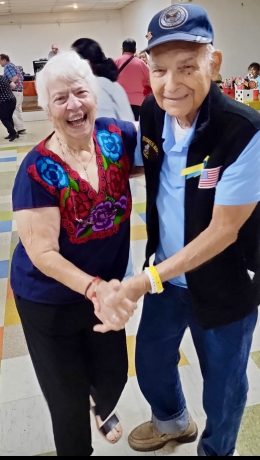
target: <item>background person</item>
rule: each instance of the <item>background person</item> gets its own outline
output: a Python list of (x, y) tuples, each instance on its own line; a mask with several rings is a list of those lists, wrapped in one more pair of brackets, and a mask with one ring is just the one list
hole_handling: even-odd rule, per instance
[(23, 75), (19, 67), (10, 62), (10, 59), (8, 55), (2, 53), (0, 56), (0, 64), (4, 69), (4, 75), (10, 83), (15, 84), (10, 86), (16, 99), (16, 104), (15, 109), (13, 115), (14, 127), (18, 134), (23, 134), (26, 132), (25, 128), (22, 114), (23, 94)]
[(119, 72), (118, 81), (126, 91), (131, 106), (135, 117), (135, 120), (138, 121), (140, 112), (140, 108), (145, 97), (148, 93), (148, 88), (150, 88), (149, 75), (149, 71), (147, 65), (135, 55), (136, 51), (136, 42), (132, 39), (125, 39), (122, 45), (122, 56), (115, 60)]
[(8, 139), (11, 142), (15, 140), (19, 136), (14, 127), (13, 116), (16, 104), (16, 100), (11, 89), (9, 82), (4, 76), (0, 75), (0, 119), (3, 124), (6, 128), (8, 132), (8, 136), (4, 139)]
[(60, 49), (59, 51), (59, 46), (56, 44), (52, 44), (50, 52), (48, 54), (48, 60), (55, 56), (59, 53)]
[(97, 117), (107, 117), (119, 119), (127, 121), (134, 121), (134, 117), (129, 103), (127, 95), (124, 89), (117, 81), (118, 75), (118, 71), (117, 67), (112, 59), (106, 57), (100, 45), (96, 41), (89, 38), (81, 38), (72, 43), (72, 48), (83, 58), (88, 60), (93, 72), (97, 77), (98, 84), (97, 105)]

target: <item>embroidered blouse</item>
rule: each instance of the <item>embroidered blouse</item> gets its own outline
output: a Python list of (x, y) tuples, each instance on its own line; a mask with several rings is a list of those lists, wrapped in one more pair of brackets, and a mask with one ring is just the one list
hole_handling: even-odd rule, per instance
[[(46, 148), (46, 139), (28, 153), (21, 165), (17, 174), (13, 190), (13, 211), (45, 207), (59, 207), (61, 218), (61, 226), (59, 238), (59, 245), (61, 255), (85, 272), (94, 276), (99, 276), (106, 280), (114, 278), (122, 279), (126, 269), (129, 251), (130, 229), (131, 197), (129, 185), (129, 175), (134, 153), (136, 141), (136, 131), (132, 123), (112, 119), (100, 118), (96, 120), (94, 135), (99, 181), (99, 188), (97, 192), (93, 189), (91, 185), (57, 155)], [(35, 267), (30, 260), (20, 240), (13, 255), (11, 271), (11, 283), (14, 293), (27, 300), (44, 303), (59, 304), (70, 303), (82, 300), (82, 296), (53, 279), (46, 276)]]

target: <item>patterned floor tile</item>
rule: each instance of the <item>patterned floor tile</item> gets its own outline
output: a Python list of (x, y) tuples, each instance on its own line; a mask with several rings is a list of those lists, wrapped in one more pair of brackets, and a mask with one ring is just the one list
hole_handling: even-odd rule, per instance
[(4, 359), (8, 359), (28, 355), (28, 350), (25, 339), (23, 331), (21, 324), (13, 326), (6, 326), (4, 329), (4, 343), (2, 357)]
[(135, 336), (128, 336), (127, 339), (128, 361), (129, 360), (128, 376), (131, 377), (136, 376), (135, 361)]
[(13, 252), (15, 248), (16, 247), (19, 240), (19, 237), (17, 231), (13, 231), (12, 234), (10, 248), (10, 259), (12, 258)]
[(5, 311), (6, 303), (6, 298), (8, 281), (7, 278), (2, 278), (4, 279), (0, 279), (0, 327), (5, 325), (4, 324)]
[(5, 155), (7, 156), (0, 155), (0, 163), (3, 163), (16, 162), (17, 158), (17, 156), (13, 156), (12, 152), (11, 155)]
[(0, 222), (0, 233), (8, 232), (12, 231), (12, 221), (4, 221)]
[(5, 233), (0, 233), (0, 261), (9, 260), (10, 255), (10, 251), (11, 233), (9, 232), (3, 232)]
[(133, 207), (138, 214), (140, 214), (145, 213), (146, 209), (146, 203), (144, 202), (140, 203), (135, 203), (134, 202)]
[(4, 321), (5, 326), (17, 325), (20, 324), (20, 319), (16, 308), (15, 303), (13, 296), (9, 298), (7, 298), (6, 304), (5, 319), (5, 323)]
[(4, 328), (2, 327), (0, 327), (0, 361), (1, 361), (3, 353), (3, 342)]
[(5, 172), (1, 173), (0, 187), (1, 195), (4, 195), (4, 191), (6, 190), (10, 192), (11, 189), (14, 181), (15, 176), (15, 172)]
[[(9, 260), (2, 260), (4, 261), (0, 261), (0, 278), (7, 278), (8, 276), (9, 264)], [(0, 232), (1, 230), (1, 224), (0, 226)]]
[(260, 370), (260, 351), (255, 351), (257, 352), (252, 352), (251, 355), (252, 358), (255, 363)]
[[(128, 373), (129, 377), (133, 377), (136, 376), (135, 361), (135, 353), (136, 341), (136, 337), (137, 336), (133, 335), (131, 336), (127, 336), (127, 346), (128, 354), (129, 366)], [(180, 359), (179, 366), (184, 366), (189, 365), (187, 358), (184, 354), (182, 350), (180, 352), (181, 357)]]
[(0, 211), (0, 221), (12, 221), (13, 216), (13, 212), (11, 211)]
[(260, 404), (246, 408), (242, 422), (237, 444), (237, 450), (240, 456), (260, 456)]
[(131, 240), (146, 240), (147, 236), (145, 225), (136, 225), (138, 226), (133, 226), (131, 229)]

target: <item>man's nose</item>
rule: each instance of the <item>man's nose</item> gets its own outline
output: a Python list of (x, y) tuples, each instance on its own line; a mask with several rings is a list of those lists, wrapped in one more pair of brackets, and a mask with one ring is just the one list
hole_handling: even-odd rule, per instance
[(170, 71), (172, 72), (167, 72), (165, 80), (165, 88), (170, 91), (172, 91), (176, 89), (180, 83), (181, 82), (180, 75), (178, 71), (176, 72)]
[(73, 109), (77, 109), (77, 108), (81, 107), (81, 103), (77, 97), (73, 94), (70, 94), (68, 99), (67, 108), (71, 110)]

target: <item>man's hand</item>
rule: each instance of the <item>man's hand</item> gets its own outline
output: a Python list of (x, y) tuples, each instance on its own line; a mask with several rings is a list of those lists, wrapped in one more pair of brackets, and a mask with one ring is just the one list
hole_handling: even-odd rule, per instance
[(132, 277), (128, 279), (122, 283), (125, 289), (126, 294), (128, 298), (134, 302), (136, 302), (151, 289), (150, 281), (145, 273), (140, 274)]

